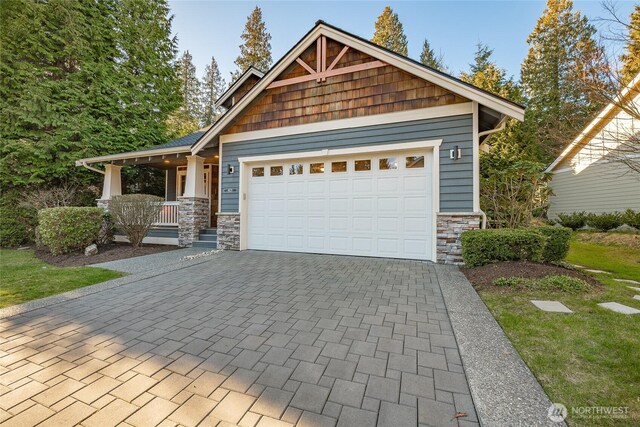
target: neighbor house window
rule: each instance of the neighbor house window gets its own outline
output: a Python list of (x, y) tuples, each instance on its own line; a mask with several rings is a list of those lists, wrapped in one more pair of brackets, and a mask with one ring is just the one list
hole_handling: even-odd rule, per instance
[(406, 168), (424, 168), (424, 156), (409, 156), (407, 157), (406, 158)]
[(371, 169), (371, 160), (356, 160), (355, 163), (355, 171), (370, 171)]
[(333, 172), (346, 172), (347, 170), (347, 163), (346, 161), (343, 161), (339, 162), (332, 162), (331, 167), (332, 165), (331, 170)]
[(261, 167), (257, 168), (253, 168), (252, 171), (252, 176), (255, 177), (263, 177), (264, 175), (264, 167)]
[(289, 168), (289, 175), (303, 174), (303, 164), (291, 164)]
[(273, 166), (271, 167), (270, 168), (270, 175), (273, 176), (279, 176), (283, 175), (283, 166)]
[(390, 158), (384, 158), (379, 160), (379, 169), (382, 170), (388, 170), (397, 169), (398, 167), (398, 163), (397, 158), (393, 157), (388, 157)]
[(311, 174), (324, 173), (324, 163), (311, 163), (310, 166), (310, 172)]

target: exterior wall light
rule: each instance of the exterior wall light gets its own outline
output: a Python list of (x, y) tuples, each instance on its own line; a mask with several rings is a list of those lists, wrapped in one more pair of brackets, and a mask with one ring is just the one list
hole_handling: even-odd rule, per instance
[(450, 159), (456, 160), (462, 158), (462, 149), (457, 146), (457, 145), (452, 149), (450, 151)]

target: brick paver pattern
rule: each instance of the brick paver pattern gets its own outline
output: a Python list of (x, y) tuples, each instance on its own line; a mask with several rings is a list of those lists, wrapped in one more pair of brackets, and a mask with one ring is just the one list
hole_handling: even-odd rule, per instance
[(461, 361), (436, 276), (437, 265), (414, 261), (248, 251), (222, 253), (205, 263), (0, 320), (0, 424), (9, 426), (54, 425), (108, 426), (112, 425), (257, 426), (469, 426), (478, 424)]

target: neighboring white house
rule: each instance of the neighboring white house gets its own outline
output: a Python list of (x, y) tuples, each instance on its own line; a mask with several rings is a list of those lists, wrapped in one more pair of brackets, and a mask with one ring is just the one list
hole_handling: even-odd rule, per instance
[[(619, 101), (608, 105), (598, 115), (546, 170), (554, 174), (550, 184), (554, 194), (550, 200), (549, 218), (554, 219), (560, 214), (585, 211), (589, 213), (601, 213), (623, 211), (627, 209), (640, 210), (640, 172), (634, 171), (621, 160), (624, 155), (628, 159), (635, 159), (640, 153), (629, 150), (629, 138), (640, 134), (640, 121), (628, 113), (640, 111), (640, 73), (620, 94)], [(623, 109), (620, 106), (622, 102), (629, 107)]]

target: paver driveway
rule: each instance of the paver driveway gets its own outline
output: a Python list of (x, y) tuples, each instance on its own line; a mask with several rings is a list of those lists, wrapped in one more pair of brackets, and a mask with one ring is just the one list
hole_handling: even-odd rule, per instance
[(436, 276), (437, 265), (413, 261), (262, 252), (224, 252), (212, 258), (209, 262), (0, 320), (0, 421), (10, 425), (81, 425), (90, 426), (126, 425), (287, 426), (351, 426), (475, 425), (477, 420)]

